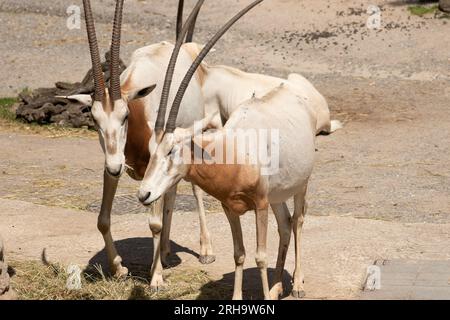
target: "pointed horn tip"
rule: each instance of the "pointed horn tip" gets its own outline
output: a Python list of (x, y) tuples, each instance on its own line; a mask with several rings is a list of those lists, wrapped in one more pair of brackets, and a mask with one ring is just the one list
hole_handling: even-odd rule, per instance
[(165, 124), (165, 116), (168, 102), (168, 98), (170, 93), (170, 88), (174, 73), (175, 69), (176, 62), (178, 57), (179, 51), (183, 43), (184, 38), (189, 30), (190, 25), (193, 23), (195, 16), (198, 12), (202, 6), (205, 0), (198, 0), (195, 6), (192, 10), (184, 26), (183, 26), (180, 34), (177, 34), (177, 40), (170, 59), (167, 69), (163, 87), (161, 97), (156, 123), (159, 127), (162, 123), (163, 128)]
[(240, 11), (234, 16), (224, 25), (220, 29), (205, 45), (189, 69), (180, 85), (171, 108), (168, 120), (166, 126), (166, 132), (173, 132), (175, 129), (176, 119), (178, 115), (179, 109), (181, 103), (187, 88), (191, 79), (198, 67), (209, 52), (215, 44), (228, 30), (232, 26), (241, 18), (253, 8), (265, 0), (256, 0), (246, 7)]

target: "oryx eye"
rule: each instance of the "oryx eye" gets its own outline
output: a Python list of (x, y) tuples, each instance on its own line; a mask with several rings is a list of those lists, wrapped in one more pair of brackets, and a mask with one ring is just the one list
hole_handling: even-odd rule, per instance
[(135, 98), (138, 99), (146, 97), (148, 95), (155, 89), (156, 85), (156, 84), (153, 85), (142, 89), (137, 93)]

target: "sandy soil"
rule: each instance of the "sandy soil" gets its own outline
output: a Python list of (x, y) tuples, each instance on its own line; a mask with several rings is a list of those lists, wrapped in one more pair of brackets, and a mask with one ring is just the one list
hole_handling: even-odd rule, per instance
[[(450, 259), (450, 252), (447, 237), (450, 231), (450, 224), (409, 224), (342, 217), (311, 217), (307, 219), (303, 239), (303, 258), (307, 298), (314, 299), (347, 298), (358, 298), (363, 285), (367, 267), (377, 259), (397, 259), (444, 260)], [(43, 254), (50, 263), (55, 262), (80, 265), (100, 263), (106, 265), (105, 255), (102, 238), (96, 229), (96, 219), (95, 215), (74, 211), (35, 205), (25, 202), (0, 199), (0, 217), (2, 221), (0, 231), (8, 244), (8, 253), (16, 259), (40, 260)], [(178, 212), (174, 214), (171, 245), (174, 255), (171, 261), (177, 261), (176, 266), (166, 271), (168, 273), (193, 267), (208, 272), (213, 281), (205, 286), (233, 283), (234, 264), (231, 235), (225, 215), (220, 213), (208, 215), (208, 224), (211, 232), (214, 249), (218, 253), (216, 262), (210, 265), (200, 265), (198, 261), (198, 239), (196, 235), (199, 229), (197, 216), (193, 213)], [(115, 236), (118, 249), (131, 272), (142, 266), (150, 266), (153, 247), (144, 215), (114, 216), (112, 229)], [(245, 298), (261, 298), (260, 278), (254, 260), (255, 242), (254, 217), (248, 213), (242, 220), (247, 255), (244, 279)], [(271, 268), (275, 267), (278, 238), (275, 219), (271, 215), (268, 244), (269, 259)], [(288, 291), (294, 264), (293, 246), (291, 246), (286, 265), (285, 282)]]
[[(450, 254), (450, 167), (449, 163), (450, 115), (448, 111), (449, 85), (450, 43), (446, 40), (450, 27), (446, 19), (412, 16), (407, 10), (407, 1), (315, 1), (273, 0), (266, 2), (235, 27), (217, 46), (218, 51), (207, 58), (209, 62), (233, 65), (248, 70), (283, 76), (292, 71), (307, 75), (328, 100), (333, 116), (345, 123), (345, 128), (330, 136), (318, 138), (317, 162), (308, 193), (309, 209), (304, 240), (307, 288), (309, 298), (356, 297), (366, 268), (375, 258), (448, 259)], [(66, 262), (72, 254), (79, 264), (88, 261), (102, 248), (101, 237), (95, 229), (95, 213), (63, 210), (59, 207), (83, 209), (100, 198), (103, 154), (96, 140), (83, 138), (54, 138), (0, 130), (0, 210), (0, 231), (9, 243), (12, 257), (37, 258), (44, 247), (54, 251), (53, 258)], [(90, 66), (84, 29), (69, 31), (66, 27), (66, 1), (31, 1), (5, 0), (0, 3), (0, 21), (2, 25), (0, 56), (4, 62), (0, 80), (0, 96), (10, 96), (25, 87), (49, 86), (57, 80), (79, 81)], [(123, 58), (126, 62), (133, 50), (145, 44), (173, 38), (174, 5), (168, 6), (166, 2), (129, 0), (125, 17)], [(233, 266), (229, 227), (210, 198), (212, 204), (208, 221), (214, 237), (214, 248), (219, 253), (217, 262), (207, 267), (197, 265), (191, 253), (179, 253), (186, 264), (207, 269), (216, 279), (230, 282)], [(181, 248), (197, 251), (197, 221), (192, 209), (193, 200), (188, 186), (183, 184), (174, 225), (173, 239)], [(219, 23), (247, 2), (230, 0), (206, 5), (198, 24), (198, 41), (204, 41)], [(116, 238), (125, 245), (136, 247), (135, 238), (150, 236), (143, 214), (114, 217)], [(109, 43), (112, 0), (106, 0), (93, 6), (99, 22), (97, 28), (104, 50)], [(368, 4), (379, 4), (382, 10), (382, 29), (378, 31), (366, 29)], [(252, 214), (244, 218), (248, 244), (249, 275), (253, 273), (252, 246), (254, 242)], [(137, 184), (125, 177), (119, 187), (119, 194), (135, 194)], [(66, 251), (71, 241), (77, 241), (76, 253)], [(291, 251), (287, 270), (291, 273), (293, 255)], [(58, 208), (36, 207), (28, 203), (50, 205)], [(275, 229), (272, 224), (271, 238), (276, 239)], [(271, 246), (271, 259), (275, 259), (275, 248)], [(40, 225), (42, 218), (52, 223)]]
[[(392, 78), (426, 80), (449, 79), (450, 44), (445, 40), (450, 28), (448, 19), (412, 16), (406, 8), (415, 1), (373, 0), (342, 0), (338, 1), (316, 0), (267, 0), (254, 10), (217, 44), (217, 51), (208, 58), (210, 62), (234, 65), (249, 70), (283, 75), (289, 72), (297, 72), (309, 75), (321, 74), (362, 76), (369, 78)], [(80, 29), (69, 30), (66, 26), (68, 3), (63, 0), (43, 0), (37, 1), (3, 0), (0, 4), (0, 21), (2, 25), (0, 56), (4, 63), (0, 83), (0, 95), (9, 95), (26, 87), (50, 86), (58, 80), (80, 81), (89, 65), (89, 59), (83, 24)], [(124, 42), (123, 57), (126, 62), (133, 51), (141, 46), (163, 40), (173, 40), (176, 1), (128, 0), (126, 6), (123, 34)], [(218, 23), (224, 21), (249, 1), (241, 0), (226, 0), (206, 4), (199, 19), (196, 41), (203, 42), (219, 27)], [(97, 19), (97, 29), (103, 51), (108, 47), (113, 10), (113, 0), (92, 3)], [(381, 30), (369, 30), (366, 26), (369, 15), (365, 12), (370, 5), (378, 5), (381, 10)], [(192, 6), (195, 0), (188, 0), (186, 6)], [(81, 0), (69, 2), (81, 6)]]

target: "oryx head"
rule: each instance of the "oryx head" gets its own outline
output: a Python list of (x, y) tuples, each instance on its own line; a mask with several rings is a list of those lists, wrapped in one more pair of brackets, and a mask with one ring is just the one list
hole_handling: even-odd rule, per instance
[(160, 198), (163, 194), (184, 177), (185, 177), (190, 167), (191, 154), (183, 154), (192, 148), (185, 148), (185, 146), (191, 146), (194, 135), (205, 129), (210, 124), (210, 119), (205, 119), (200, 123), (189, 129), (176, 128), (176, 121), (180, 105), (189, 83), (196, 70), (210, 50), (232, 25), (255, 6), (264, 0), (257, 0), (241, 11), (219, 30), (208, 42), (201, 51), (189, 69), (180, 85), (172, 105), (167, 122), (164, 128), (168, 97), (175, 64), (182, 42), (178, 40), (184, 37), (191, 20), (195, 17), (204, 0), (199, 0), (196, 6), (188, 19), (174, 48), (168, 67), (157, 118), (155, 125), (155, 131), (150, 143), (150, 160), (143, 180), (139, 189), (138, 198), (143, 204), (148, 205)]
[(83, 0), (83, 2), (88, 39), (92, 64), (92, 71), (94, 79), (95, 92), (93, 99), (91, 112), (99, 134), (100, 143), (105, 154), (105, 170), (112, 176), (120, 176), (123, 172), (125, 168), (125, 163), (124, 150), (126, 141), (127, 129), (127, 119), (129, 111), (125, 100), (121, 97), (120, 78), (120, 46), (123, 4), (124, 0), (117, 0), (114, 18), (114, 22), (112, 35), (110, 69), (111, 74), (110, 79), (110, 86), (109, 90), (106, 88), (101, 63), (90, 0)]
[[(134, 92), (127, 92), (126, 96), (122, 97), (120, 82), (120, 44), (122, 20), (123, 4), (124, 0), (117, 0), (114, 21), (112, 40), (111, 44), (110, 79), (110, 86), (109, 91), (105, 86), (105, 81), (103, 76), (99, 52), (90, 0), (83, 0), (87, 32), (92, 63), (92, 69), (94, 78), (95, 92), (93, 99), (89, 96), (83, 95), (78, 95), (67, 97), (67, 98), (76, 100), (87, 105), (91, 105), (91, 110), (94, 122), (98, 130), (100, 142), (105, 155), (105, 169), (111, 176), (118, 177), (125, 171), (125, 157), (124, 153), (127, 135), (129, 109), (127, 103), (131, 100), (143, 98), (152, 92), (156, 86), (155, 84), (140, 88)], [(177, 39), (180, 37), (181, 31), (184, 0), (179, 0), (177, 19)], [(195, 21), (198, 14), (198, 9), (194, 14), (191, 20), (194, 23), (186, 24), (190, 27), (184, 34), (186, 41), (191, 41), (195, 26)]]

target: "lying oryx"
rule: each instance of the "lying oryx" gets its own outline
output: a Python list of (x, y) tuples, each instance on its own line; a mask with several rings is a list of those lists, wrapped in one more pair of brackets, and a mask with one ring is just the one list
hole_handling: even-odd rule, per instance
[[(300, 298), (303, 294), (303, 278), (300, 267), (300, 239), (304, 216), (306, 211), (305, 197), (308, 181), (313, 167), (315, 155), (315, 137), (317, 129), (318, 115), (306, 98), (300, 94), (288, 83), (282, 83), (261, 98), (251, 98), (246, 102), (238, 106), (222, 129), (209, 134), (206, 140), (197, 139), (206, 129), (217, 126), (209, 117), (201, 121), (201, 125), (189, 129), (177, 128), (176, 123), (182, 99), (188, 84), (198, 66), (211, 48), (235, 20), (232, 20), (215, 35), (200, 53), (181, 84), (173, 103), (165, 128), (161, 126), (160, 120), (165, 118), (165, 105), (160, 106), (156, 125), (159, 129), (151, 149), (150, 161), (139, 191), (139, 200), (147, 206), (160, 198), (183, 178), (196, 184), (221, 201), (232, 230), (236, 268), (233, 299), (242, 299), (242, 281), (245, 253), (239, 216), (250, 210), (254, 210), (256, 215), (257, 246), (256, 261), (261, 273), (264, 295), (265, 299), (278, 298), (283, 291), (281, 279), (290, 239), (291, 227), (294, 233), (296, 248), (296, 263), (292, 295)], [(228, 130), (275, 130), (279, 139), (268, 139), (257, 145), (265, 150), (277, 149), (279, 162), (277, 173), (265, 175), (261, 171), (265, 165), (258, 158), (256, 163), (252, 163), (248, 160), (256, 150), (238, 149), (234, 148), (237, 137), (228, 138)], [(277, 219), (280, 238), (275, 284), (270, 291), (268, 282), (266, 248), (269, 203)], [(294, 196), (295, 209), (292, 220), (285, 201)], [(228, 158), (231, 154), (232, 164), (217, 163), (215, 157), (219, 153)], [(195, 148), (208, 152), (201, 152), (201, 158), (197, 160)], [(218, 148), (210, 148), (209, 143), (214, 143)], [(238, 164), (235, 159), (244, 159)], [(261, 0), (251, 4), (256, 6)], [(203, 156), (208, 158), (207, 163)]]

